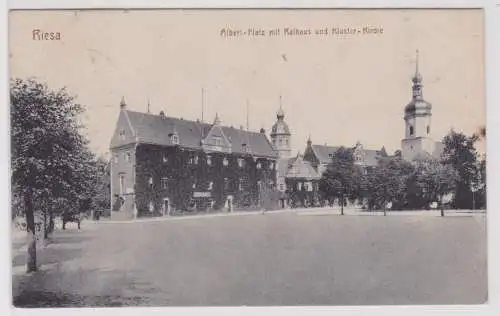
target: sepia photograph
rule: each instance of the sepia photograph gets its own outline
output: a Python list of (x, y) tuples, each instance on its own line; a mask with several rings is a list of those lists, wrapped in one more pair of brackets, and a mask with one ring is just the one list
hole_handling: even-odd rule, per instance
[(12, 306), (16, 308), (264, 306), (473, 305), (488, 303), (485, 59), (484, 9), (179, 9), (75, 10), (11, 10), (8, 19), (10, 138), (10, 223)]

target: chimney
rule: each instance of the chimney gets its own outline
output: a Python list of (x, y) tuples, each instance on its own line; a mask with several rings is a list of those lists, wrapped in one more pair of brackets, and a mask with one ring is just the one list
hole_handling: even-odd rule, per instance
[(260, 131), (261, 134), (265, 134), (265, 129), (263, 128), (261, 128)]
[(159, 117), (165, 118), (165, 113), (162, 109), (159, 114), (161, 116)]

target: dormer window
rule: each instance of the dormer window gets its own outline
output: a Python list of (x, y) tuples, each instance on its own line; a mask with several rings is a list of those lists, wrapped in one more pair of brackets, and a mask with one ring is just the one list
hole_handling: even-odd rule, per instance
[(171, 137), (171, 142), (176, 145), (180, 144), (179, 143), (179, 136), (176, 134), (172, 134)]

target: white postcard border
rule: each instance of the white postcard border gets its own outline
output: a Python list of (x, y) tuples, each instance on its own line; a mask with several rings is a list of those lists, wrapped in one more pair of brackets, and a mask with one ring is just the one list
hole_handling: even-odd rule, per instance
[(500, 128), (498, 122), (500, 115), (500, 88), (500, 70), (498, 58), (500, 51), (498, 36), (500, 28), (500, 2), (481, 0), (441, 0), (437, 1), (427, 0), (422, 1), (412, 0), (391, 0), (365, 1), (361, 0), (315, 1), (233, 1), (213, 0), (209, 2), (198, 0), (176, 0), (172, 1), (150, 0), (75, 0), (71, 1), (63, 0), (8, 0), (8, 7), (2, 7), (0, 13), (0, 56), (3, 61), (0, 79), (0, 99), (5, 106), (0, 115), (0, 142), (2, 149), (0, 157), (1, 200), (4, 204), (4, 216), (8, 216), (10, 172), (9, 141), (8, 128), (9, 124), (8, 89), (8, 9), (112, 9), (165, 8), (485, 8), (486, 93), (488, 137), (487, 141), (488, 165), (488, 255), (489, 303), (481, 306), (423, 306), (345, 307), (278, 307), (256, 308), (245, 307), (217, 308), (213, 307), (199, 308), (166, 308), (88, 309), (47, 309), (43, 310), (11, 309), (10, 268), (10, 226), (6, 217), (2, 224), (2, 231), (6, 232), (1, 239), (0, 249), (3, 259), (1, 273), (4, 286), (0, 294), (2, 308), (6, 313), (20, 315), (58, 315), (96, 313), (101, 314), (116, 313), (131, 315), (148, 312), (172, 313), (189, 315), (213, 313), (217, 315), (229, 315), (240, 314), (245, 315), (285, 313), (291, 315), (302, 315), (306, 313), (332, 313), (354, 315), (456, 315), (500, 315), (500, 271), (499, 248), (495, 241), (500, 240), (500, 215), (495, 211), (500, 208), (498, 196), (495, 192), (500, 192), (500, 170), (499, 166), (500, 152), (494, 145), (500, 137)]

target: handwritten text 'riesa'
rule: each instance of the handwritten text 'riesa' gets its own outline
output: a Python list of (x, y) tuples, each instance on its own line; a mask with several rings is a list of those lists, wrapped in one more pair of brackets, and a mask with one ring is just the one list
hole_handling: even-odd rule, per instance
[(380, 35), (384, 33), (384, 28), (380, 26), (366, 26), (346, 27), (327, 27), (314, 29), (312, 28), (296, 28), (292, 27), (268, 29), (260, 28), (254, 28), (242, 29), (225, 27), (220, 30), (220, 36), (227, 38), (248, 37), (276, 37), (280, 36), (287, 37), (330, 36), (346, 36), (369, 35)]

